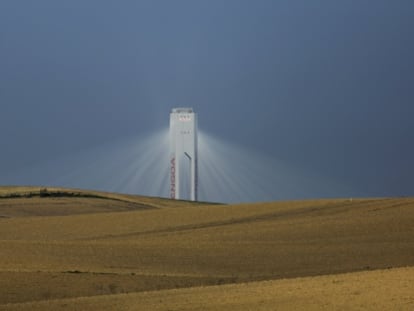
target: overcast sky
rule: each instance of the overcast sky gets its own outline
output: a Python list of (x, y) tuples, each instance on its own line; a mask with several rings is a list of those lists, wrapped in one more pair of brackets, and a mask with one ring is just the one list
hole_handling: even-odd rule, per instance
[(177, 106), (192, 107), (198, 112), (200, 129), (224, 140), (285, 161), (296, 167), (311, 170), (358, 190), (358, 194), (366, 196), (387, 196), (414, 195), (414, 34), (414, 2), (409, 0), (333, 1), (286, 0), (132, 1), (73, 0), (69, 1), (44, 0), (32, 1), (1, 0), (0, 8), (0, 184), (8, 184), (7, 176), (19, 168), (32, 166), (95, 146), (139, 134), (143, 135), (168, 126), (169, 110)]

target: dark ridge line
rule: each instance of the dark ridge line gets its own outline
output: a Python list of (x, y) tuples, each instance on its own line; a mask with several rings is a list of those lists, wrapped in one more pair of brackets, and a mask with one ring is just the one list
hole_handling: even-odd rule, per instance
[(88, 271), (74, 270), (66, 270), (68, 271), (63, 271), (59, 273), (70, 274), (81, 274), (98, 275), (120, 275), (119, 273), (111, 272), (92, 272)]
[(19, 193), (17, 192), (6, 194), (0, 195), (0, 199), (11, 199), (30, 198), (34, 197), (45, 198), (85, 198), (98, 199), (109, 200), (137, 205), (138, 205), (142, 208), (151, 209), (156, 209), (157, 207), (152, 205), (135, 202), (128, 200), (124, 200), (119, 198), (115, 198), (107, 196), (87, 193), (80, 192), (58, 191), (49, 191), (46, 189), (40, 189), (39, 191), (35, 191), (23, 192)]
[[(0, 194), (0, 199), (29, 198), (35, 197), (46, 198), (50, 197), (51, 198), (65, 197), (72, 198), (70, 197), (79, 198), (92, 198), (110, 200), (121, 202), (141, 205), (146, 208), (151, 209), (155, 209), (160, 207), (150, 204), (146, 204), (140, 203), (125, 199), (111, 197), (109, 193), (106, 197), (106, 195), (93, 194), (85, 192), (77, 192), (68, 190), (66, 191), (52, 190), (50, 191), (46, 188), (42, 188), (38, 191), (18, 192), (14, 192), (6, 194)], [(174, 201), (186, 203), (195, 203), (199, 205), (225, 205), (227, 204), (215, 202), (196, 201), (182, 200), (174, 200)], [(159, 197), (154, 197), (152, 198), (167, 201), (171, 201), (171, 199)]]

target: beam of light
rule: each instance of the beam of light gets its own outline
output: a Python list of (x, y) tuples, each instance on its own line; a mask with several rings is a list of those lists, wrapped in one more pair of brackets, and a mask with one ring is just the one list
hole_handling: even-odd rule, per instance
[(200, 180), (199, 184), (200, 194), (200, 199), (206, 199), (219, 202), (247, 202), (268, 201), (292, 199), (319, 198), (349, 196), (351, 190), (341, 184), (312, 172), (296, 168), (291, 164), (282, 161), (244, 148), (219, 139), (199, 130), (199, 160)]
[(88, 149), (48, 163), (41, 164), (36, 167), (17, 172), (8, 178), (8, 184), (55, 186), (87, 189), (166, 197), (168, 193), (167, 179), (169, 171), (168, 163), (169, 137), (167, 128), (148, 135), (131, 138), (116, 142), (109, 143), (95, 148)]
[[(8, 184), (70, 187), (162, 197), (168, 197), (169, 191), (169, 141), (168, 128), (148, 135), (126, 139), (121, 141), (110, 143), (68, 156), (13, 175), (8, 178)], [(289, 164), (216, 138), (199, 130), (199, 200), (204, 201), (229, 203), (242, 202), (272, 201), (277, 200), (349, 196), (350, 190), (345, 187), (314, 173), (299, 169)]]
[[(80, 185), (80, 187), (94, 189), (110, 191), (155, 196), (167, 196), (167, 187), (163, 185), (168, 174), (168, 149), (169, 143), (167, 130), (163, 130), (147, 136), (127, 140), (111, 145), (104, 146), (98, 150), (91, 150), (85, 158), (84, 154), (78, 164), (79, 169), (75, 173), (59, 176), (55, 183), (66, 186), (73, 186)], [(90, 164), (85, 167), (86, 162)]]

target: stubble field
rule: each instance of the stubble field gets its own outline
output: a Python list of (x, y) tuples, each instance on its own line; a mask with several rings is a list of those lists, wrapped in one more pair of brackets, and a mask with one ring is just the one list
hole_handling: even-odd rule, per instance
[(377, 310), (381, 307), (409, 310), (414, 308), (414, 204), (412, 198), (315, 200), (231, 205), (215, 205), (67, 189), (15, 188), (0, 188), (0, 310), (250, 310), (309, 309), (366, 309)]

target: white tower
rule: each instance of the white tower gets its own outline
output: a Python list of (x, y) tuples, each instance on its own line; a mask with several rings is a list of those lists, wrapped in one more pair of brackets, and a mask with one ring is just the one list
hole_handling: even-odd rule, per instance
[(170, 114), (170, 148), (171, 152), (170, 157), (170, 197), (173, 199), (185, 199), (195, 201), (197, 200), (197, 180), (198, 176), (197, 159), (197, 115), (192, 108), (173, 108)]

